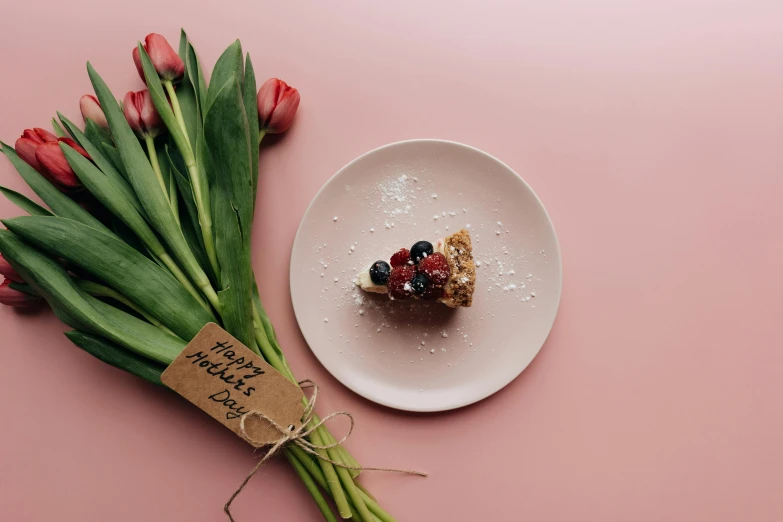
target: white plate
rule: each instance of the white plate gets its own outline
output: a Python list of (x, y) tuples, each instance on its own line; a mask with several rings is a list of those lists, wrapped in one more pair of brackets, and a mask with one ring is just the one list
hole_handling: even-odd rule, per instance
[[(379, 404), (410, 411), (441, 411), (468, 405), (497, 392), (521, 373), (542, 347), (554, 322), (561, 293), (561, 257), (555, 231), (541, 201), (519, 175), (494, 157), (469, 146), (441, 140), (411, 140), (388, 145), (364, 154), (344, 167), (323, 186), (305, 213), (294, 242), (290, 269), (292, 301), (299, 325), (314, 354), (332, 375), (353, 391)], [(378, 259), (388, 260), (394, 252), (419, 240), (433, 241), (465, 227), (470, 231), (477, 263), (477, 284), (472, 307), (452, 310), (440, 304), (417, 301), (391, 301), (386, 297), (365, 294), (353, 285), (357, 274)]]

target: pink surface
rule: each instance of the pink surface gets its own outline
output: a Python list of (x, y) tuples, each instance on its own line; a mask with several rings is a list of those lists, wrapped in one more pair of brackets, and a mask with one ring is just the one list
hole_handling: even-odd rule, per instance
[[(79, 0), (68, 2), (8, 3), (0, 20), (0, 47), (3, 57), (0, 138), (11, 142), (25, 127), (46, 125), (56, 109), (76, 118), (79, 96), (90, 88), (83, 64), (89, 58), (118, 95), (141, 86), (130, 58), (132, 43), (152, 29), (174, 38), (180, 25), (187, 28), (207, 64), (236, 36), (252, 54), (260, 76), (279, 76), (301, 90), (303, 102), (296, 123), (285, 137), (264, 150), (254, 251), (263, 296), (295, 371), (322, 384), (321, 411), (349, 409), (360, 421), (349, 446), (366, 465), (415, 467), (433, 473), (428, 480), (368, 472), (365, 481), (401, 521), (745, 521), (778, 521), (783, 511), (783, 456), (781, 292), (783, 197), (783, 74), (780, 2), (695, 0), (651, 2), (482, 2), (482, 9), (455, 6), (453, 2), (238, 2), (206, 3), (201, 14), (147, 0), (114, 7)], [(378, 145), (412, 137), (436, 137), (467, 143), (488, 151), (521, 173), (544, 201), (558, 231), (564, 262), (563, 297), (557, 322), (547, 344), (522, 376), (496, 395), (472, 407), (440, 415), (408, 415), (379, 407), (357, 397), (330, 378), (306, 347), (295, 324), (288, 291), (288, 257), (299, 219), (318, 188), (347, 161)], [(29, 316), (0, 309), (4, 337), (0, 373), (0, 519), (17, 521), (148, 520), (219, 521), (223, 502), (252, 465), (250, 447), (177, 397), (102, 365), (68, 344), (51, 313)], [(238, 520), (317, 521), (318, 511), (282, 461), (262, 470), (235, 505)], [(29, 194), (4, 160), (0, 165), (1, 182)], [(17, 213), (3, 200), (0, 217)]]

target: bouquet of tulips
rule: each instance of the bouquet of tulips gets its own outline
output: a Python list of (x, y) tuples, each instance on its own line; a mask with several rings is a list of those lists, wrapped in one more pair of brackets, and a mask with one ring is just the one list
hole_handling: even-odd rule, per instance
[[(277, 79), (267, 80), (258, 91), (250, 55), (244, 57), (239, 40), (230, 45), (217, 61), (208, 83), (194, 49), (183, 30), (177, 53), (161, 35), (151, 34), (131, 52), (136, 66), (148, 89), (127, 93), (120, 104), (93, 67), (86, 65), (96, 95), (84, 95), (79, 103), (85, 123), (83, 130), (60, 114), (52, 121), (54, 134), (40, 128), (26, 129), (13, 148), (2, 143), (2, 150), (28, 185), (49, 208), (44, 208), (21, 194), (0, 186), (4, 195), (29, 215), (3, 220), (7, 230), (0, 230), (0, 270), (5, 278), (0, 288), (0, 303), (23, 308), (44, 299), (62, 321), (73, 329), (65, 334), (76, 345), (105, 362), (160, 385), (163, 371), (207, 322), (215, 322), (296, 384), (260, 299), (251, 264), (250, 241), (257, 183), (259, 143), (266, 134), (283, 132), (289, 127), (299, 104), (299, 92)], [(336, 521), (332, 505), (340, 517), (363, 521), (394, 521), (356, 481), (358, 464), (323, 425), (308, 435), (312, 445), (333, 447), (317, 450), (323, 458), (314, 458), (296, 445), (287, 446), (283, 452), (328, 521)]]

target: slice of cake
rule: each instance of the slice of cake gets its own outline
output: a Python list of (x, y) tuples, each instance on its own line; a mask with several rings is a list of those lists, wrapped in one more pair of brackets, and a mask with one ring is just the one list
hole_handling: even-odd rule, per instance
[(359, 274), (356, 282), (364, 291), (378, 293), (387, 293), (392, 300), (407, 300), (411, 299), (434, 300), (451, 307), (471, 307), (476, 275), (470, 236), (465, 228), (458, 232), (437, 241), (434, 245), (427, 241), (418, 241), (410, 249), (404, 248), (395, 253), (388, 262), (380, 259)]

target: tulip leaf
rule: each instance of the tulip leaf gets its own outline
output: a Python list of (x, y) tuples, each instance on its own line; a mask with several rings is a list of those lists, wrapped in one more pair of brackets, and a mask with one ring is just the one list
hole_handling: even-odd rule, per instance
[(74, 220), (103, 231), (110, 231), (101, 222), (63, 193), (19, 157), (12, 147), (0, 142), (1, 151), (7, 156), (24, 180), (31, 188), (48, 206), (55, 215)]
[(202, 69), (193, 45), (190, 43), (184, 30), (182, 30), (181, 35), (179, 53), (180, 57), (186, 65), (185, 74), (190, 81), (196, 94), (202, 120), (206, 104), (207, 87)]
[(48, 210), (34, 202), (25, 196), (15, 191), (2, 186), (0, 186), (0, 190), (7, 199), (21, 209), (31, 215), (52, 215), (52, 213)]
[(65, 332), (66, 337), (75, 345), (101, 361), (158, 385), (162, 385), (161, 376), (165, 366), (139, 356), (101, 337), (76, 330)]
[(32, 286), (26, 283), (21, 283), (12, 281), (9, 283), (9, 287), (32, 296), (41, 297), (35, 290)]
[(124, 223), (133, 231), (152, 254), (159, 257), (165, 253), (165, 248), (145, 220), (132, 203), (104, 174), (88, 160), (71, 148), (61, 144), (66, 157), (74, 171), (84, 185), (113, 215)]
[(226, 330), (249, 347), (255, 349), (252, 312), (252, 290), (253, 280), (250, 255), (250, 236), (253, 208), (248, 124), (237, 76), (233, 74), (216, 95), (205, 117), (205, 137), (215, 174), (215, 183), (212, 190), (214, 206), (216, 249), (220, 271), (220, 294), (221, 312)]
[(189, 44), (184, 30), (182, 30), (180, 40), (179, 55), (185, 66), (183, 79), (179, 84), (177, 90), (177, 96), (188, 134), (188, 138), (192, 149), (192, 144), (196, 143), (197, 131), (197, 126), (202, 125), (201, 111), (199, 105), (198, 90), (198, 84), (194, 84), (189, 70), (190, 66), (188, 58), (188, 50)]
[(72, 221), (56, 217), (38, 217), (27, 216), (3, 220), (6, 227), (26, 242), (54, 255), (65, 259), (91, 276), (119, 292), (181, 337), (189, 340), (208, 322), (215, 320), (166, 269), (162, 268), (113, 235), (106, 234)]
[[(112, 231), (124, 242), (146, 257), (152, 259), (152, 255), (149, 250), (141, 241), (135, 233), (121, 220), (113, 215), (110, 218)], [(160, 265), (162, 265), (156, 261)]]
[[(0, 250), (5, 258), (27, 283), (31, 285), (49, 304), (61, 320), (71, 327), (105, 337), (109, 340), (163, 364), (169, 364), (186, 345), (183, 340), (166, 333), (144, 321), (104, 303), (88, 295), (76, 285), (62, 266), (58, 263), (22, 241), (10, 231), (0, 229)], [(51, 217), (29, 217), (17, 219), (41, 219), (69, 221), (61, 218)]]
[[(102, 151), (100, 143), (95, 143), (88, 139), (84, 133), (63, 115), (58, 113), (61, 120), (77, 142), (86, 150), (95, 164), (110, 182), (127, 200), (138, 211), (143, 214), (143, 209), (135, 194), (125, 178), (115, 169), (111, 161), (105, 157)], [(70, 157), (66, 153), (67, 159)]]
[(127, 173), (125, 169), (118, 151), (114, 146), (103, 143), (101, 146), (101, 149), (104, 155), (112, 164), (119, 173), (127, 180), (128, 178)]
[(181, 173), (184, 166), (181, 157), (176, 150), (170, 147), (166, 147), (166, 154), (171, 170), (172, 177), (176, 183), (185, 207), (184, 211), (186, 215), (180, 223), (183, 234), (197, 260), (209, 277), (212, 282), (216, 282), (204, 248), (198, 212), (193, 195), (192, 187), (189, 180)]
[(59, 123), (55, 118), (52, 118), (51, 122), (55, 135), (59, 137), (68, 137), (68, 136)]
[(236, 81), (241, 85), (243, 82), (243, 55), (240, 41), (236, 40), (224, 51), (215, 64), (210, 81), (206, 101), (206, 108), (202, 110), (206, 114), (219, 93), (233, 75), (236, 77)]
[(259, 134), (258, 121), (257, 92), (256, 80), (249, 52), (246, 57), (243, 94), (245, 109), (247, 117), (249, 136), (251, 151), (251, 171), (252, 193), (253, 209), (254, 211), (257, 189), (259, 164), (258, 151)]
[[(144, 209), (150, 222), (168, 245), (175, 258), (198, 287), (203, 289), (209, 285), (209, 280), (190, 250), (173, 213), (166, 194), (162, 191), (146, 155), (115, 101), (109, 88), (88, 62), (88, 71), (96, 93), (109, 123), (112, 135), (118, 149), (122, 163), (128, 176), (129, 181)], [(149, 62), (149, 58), (142, 47), (142, 58)]]

